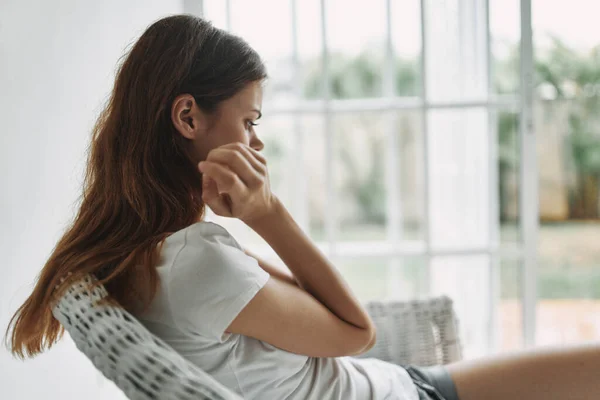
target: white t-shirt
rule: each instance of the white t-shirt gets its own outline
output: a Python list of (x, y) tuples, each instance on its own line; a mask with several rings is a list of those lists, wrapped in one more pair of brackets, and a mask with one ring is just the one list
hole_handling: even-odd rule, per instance
[(137, 316), (148, 329), (170, 345), (183, 356), (245, 399), (262, 399), (369, 400), (373, 399), (400, 400), (418, 400), (418, 393), (407, 372), (399, 366), (372, 358), (359, 359), (353, 357), (315, 358), (289, 352), (257, 339), (237, 334), (225, 333), (226, 328), (271, 276), (261, 268), (255, 259), (246, 255), (238, 243), (222, 226), (209, 222), (198, 222), (167, 237), (163, 245), (157, 269), (162, 283), (148, 310)]

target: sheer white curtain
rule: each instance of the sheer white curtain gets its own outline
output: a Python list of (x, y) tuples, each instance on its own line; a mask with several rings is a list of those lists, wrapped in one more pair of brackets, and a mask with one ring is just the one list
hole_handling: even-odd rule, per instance
[[(487, 353), (490, 317), (490, 256), (486, 253), (492, 246), (492, 230), (497, 229), (497, 218), (489, 218), (493, 209), (490, 202), (490, 128), (488, 107), (457, 107), (425, 110), (428, 136), (429, 216), (430, 247), (433, 252), (442, 251), (468, 253), (464, 255), (433, 256), (431, 260), (430, 283), (432, 293), (446, 293), (454, 300), (461, 322), (467, 357)], [(427, 103), (458, 103), (487, 101), (489, 95), (487, 23), (485, 0), (424, 1), (425, 43), (425, 99)]]

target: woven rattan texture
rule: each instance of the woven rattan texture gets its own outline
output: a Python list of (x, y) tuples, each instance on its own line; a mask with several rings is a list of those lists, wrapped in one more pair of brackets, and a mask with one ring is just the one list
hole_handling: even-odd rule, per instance
[(406, 301), (371, 302), (366, 304), (366, 308), (377, 328), (377, 341), (374, 347), (359, 357), (373, 357), (386, 361), (402, 365), (409, 365), (426, 366), (444, 364), (460, 360), (462, 356), (462, 350), (459, 338), (457, 318), (453, 310), (453, 303), (446, 295), (427, 299)]
[[(95, 304), (108, 294), (102, 285), (92, 291), (88, 289), (93, 281), (91, 276), (71, 286), (55, 307), (53, 313), (70, 335), (77, 346), (105, 376), (117, 385), (130, 400), (240, 400), (239, 396), (223, 386), (206, 373), (185, 359), (168, 345), (148, 331), (136, 318), (120, 307)], [(451, 301), (447, 296), (423, 300), (383, 302), (369, 302), (366, 307), (377, 327), (377, 343), (371, 350), (359, 357), (373, 357), (402, 365), (412, 364), (421, 366), (444, 364), (460, 359), (461, 349), (457, 331), (457, 324)]]
[(94, 304), (96, 301), (107, 296), (106, 290), (100, 286), (91, 291), (87, 290), (93, 278), (89, 277), (72, 286), (55, 307), (53, 313), (73, 339), (76, 345), (106, 377), (115, 383), (130, 400), (240, 400), (239, 396), (230, 391), (207, 374), (186, 360), (168, 345), (148, 331), (141, 323), (125, 310), (118, 307)]

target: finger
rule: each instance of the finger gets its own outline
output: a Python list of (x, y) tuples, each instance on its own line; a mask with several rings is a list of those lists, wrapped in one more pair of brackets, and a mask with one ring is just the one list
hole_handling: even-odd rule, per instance
[(216, 183), (207, 175), (203, 173), (202, 180), (202, 199), (206, 202), (211, 201), (214, 199), (219, 197), (218, 189)]
[(252, 165), (245, 154), (243, 149), (239, 148), (224, 148), (220, 147), (215, 149), (210, 152), (207, 158), (207, 161), (223, 164), (227, 166), (236, 174), (237, 174), (247, 187), (255, 187), (260, 182), (261, 178), (260, 174)]
[(261, 164), (266, 165), (267, 162), (265, 157), (259, 152), (251, 147), (244, 144), (240, 142), (235, 142), (220, 146), (223, 148), (242, 148), (249, 151)]
[(231, 205), (227, 202), (224, 196), (219, 195), (217, 186), (215, 181), (210, 178), (207, 174), (202, 174), (202, 199), (205, 204), (217, 215), (221, 216), (232, 217), (232, 212)]
[(217, 215), (227, 217), (232, 217), (232, 211), (230, 207), (222, 197), (218, 196), (218, 197), (212, 200), (204, 200), (204, 196), (203, 199), (204, 203)]
[[(203, 179), (203, 187), (202, 196), (203, 200), (208, 200), (219, 199), (229, 206), (230, 205), (229, 198), (229, 194), (222, 192), (220, 195), (216, 182), (206, 175), (203, 176), (207, 179)], [(204, 185), (204, 181), (208, 182)]]
[(204, 175), (202, 176), (207, 176), (215, 182), (218, 194), (226, 193), (237, 199), (241, 197), (247, 189), (245, 185), (235, 173), (230, 169), (228, 167), (218, 163), (209, 161), (204, 161), (199, 163), (199, 169)]
[(267, 165), (267, 161), (263, 154), (256, 150), (251, 147), (247, 146), (248, 149), (253, 155), (262, 165), (266, 167)]
[(255, 150), (248, 146), (243, 146), (242, 152), (248, 161), (258, 173), (261, 177), (267, 175), (267, 171), (266, 164), (262, 161), (257, 158), (254, 153), (259, 154), (265, 162), (264, 157), (259, 153)]
[(236, 142), (221, 146), (221, 148), (234, 149), (238, 150), (245, 156), (248, 161), (260, 175), (266, 175), (266, 160), (263, 155), (249, 146), (239, 142)]

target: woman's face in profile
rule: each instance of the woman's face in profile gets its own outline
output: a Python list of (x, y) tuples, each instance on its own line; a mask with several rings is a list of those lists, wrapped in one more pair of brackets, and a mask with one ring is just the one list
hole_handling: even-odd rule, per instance
[(193, 143), (200, 160), (205, 160), (211, 150), (229, 143), (240, 142), (260, 151), (264, 146), (256, 134), (255, 127), (257, 120), (261, 117), (262, 99), (262, 82), (252, 82), (234, 96), (222, 102), (214, 112), (206, 117), (206, 122), (197, 134)]
[[(222, 102), (213, 113), (207, 114), (200, 110), (191, 96), (187, 95), (180, 96), (183, 100), (176, 99), (173, 106), (173, 122), (177, 130), (184, 136), (190, 139), (199, 161), (205, 160), (209, 152), (213, 149), (223, 145), (235, 142), (241, 142), (259, 151), (264, 147), (255, 130), (255, 124), (261, 116), (262, 100), (262, 83), (258, 81), (250, 83), (234, 96)], [(193, 104), (190, 108), (190, 100)]]

